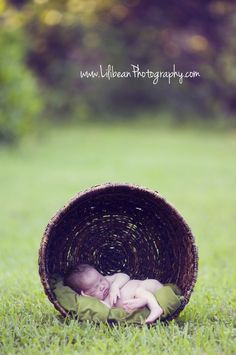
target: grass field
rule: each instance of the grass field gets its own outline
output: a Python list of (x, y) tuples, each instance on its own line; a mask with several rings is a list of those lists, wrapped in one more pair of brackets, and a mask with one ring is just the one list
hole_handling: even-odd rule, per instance
[[(0, 312), (0, 354), (190, 354), (236, 354), (236, 287), (236, 133), (231, 131), (222, 133), (191, 130), (170, 130), (139, 126), (135, 127), (119, 125), (56, 129), (36, 141), (28, 140), (18, 147), (9, 149), (3, 147), (0, 151), (0, 190), (1, 202), (0, 225), (0, 268), (1, 272), (0, 295), (1, 299)], [(166, 326), (159, 323), (152, 327), (122, 326), (109, 327), (105, 324), (95, 326), (88, 323), (79, 324), (75, 321), (64, 321), (49, 302), (43, 292), (38, 273), (37, 261), (39, 243), (45, 227), (51, 217), (67, 200), (78, 192), (93, 185), (110, 181), (135, 183), (157, 190), (179, 210), (191, 227), (199, 249), (199, 273), (197, 283), (189, 304), (177, 319)]]

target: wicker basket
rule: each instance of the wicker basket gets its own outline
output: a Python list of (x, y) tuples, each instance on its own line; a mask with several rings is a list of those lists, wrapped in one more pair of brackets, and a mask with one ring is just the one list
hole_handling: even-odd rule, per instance
[(78, 194), (51, 219), (45, 231), (41, 244), (39, 254), (39, 272), (44, 289), (49, 299), (64, 317), (69, 313), (60, 305), (50, 287), (49, 281), (52, 274), (57, 273), (64, 275), (68, 269), (78, 263), (88, 263), (92, 265), (105, 275), (117, 272), (126, 272), (131, 278), (138, 279), (155, 278), (164, 283), (174, 283), (183, 291), (184, 299), (179, 309), (169, 319), (174, 319), (189, 301), (197, 277), (198, 261), (198, 256), (194, 238), (189, 227), (175, 208), (156, 192), (135, 185), (125, 184), (106, 184), (97, 186)]

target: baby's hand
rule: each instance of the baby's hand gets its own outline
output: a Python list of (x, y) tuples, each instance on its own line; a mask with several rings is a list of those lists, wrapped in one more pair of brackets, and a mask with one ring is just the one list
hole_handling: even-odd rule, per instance
[(111, 307), (116, 304), (116, 303), (118, 299), (119, 297), (120, 299), (120, 290), (118, 286), (117, 287), (115, 283), (114, 283), (111, 285), (109, 298), (111, 306)]

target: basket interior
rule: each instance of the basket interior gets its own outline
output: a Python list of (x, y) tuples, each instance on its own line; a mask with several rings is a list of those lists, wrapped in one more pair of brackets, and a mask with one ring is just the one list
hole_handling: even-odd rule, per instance
[(60, 211), (54, 221), (47, 229), (48, 241), (46, 252), (46, 263), (45, 268), (49, 277), (54, 273), (65, 274), (68, 269), (78, 263), (88, 263), (92, 265), (105, 275), (117, 272), (124, 272), (137, 279), (154, 278), (164, 283), (173, 282), (182, 290), (187, 299), (195, 282), (196, 272), (196, 251), (191, 231), (178, 212), (161, 197), (156, 193), (140, 189), (132, 189), (126, 186), (94, 190), (78, 196), (65, 208)]

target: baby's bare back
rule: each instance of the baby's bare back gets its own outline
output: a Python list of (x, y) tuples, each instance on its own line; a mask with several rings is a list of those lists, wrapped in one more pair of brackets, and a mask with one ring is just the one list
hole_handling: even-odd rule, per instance
[[(134, 298), (136, 294), (136, 290), (141, 287), (142, 288), (154, 294), (157, 290), (163, 286), (160, 282), (154, 279), (147, 279), (145, 280), (129, 280), (120, 290), (120, 297), (117, 301), (114, 307), (122, 307), (123, 305), (123, 301)], [(104, 301), (110, 305), (109, 298), (109, 294), (106, 299)]]

